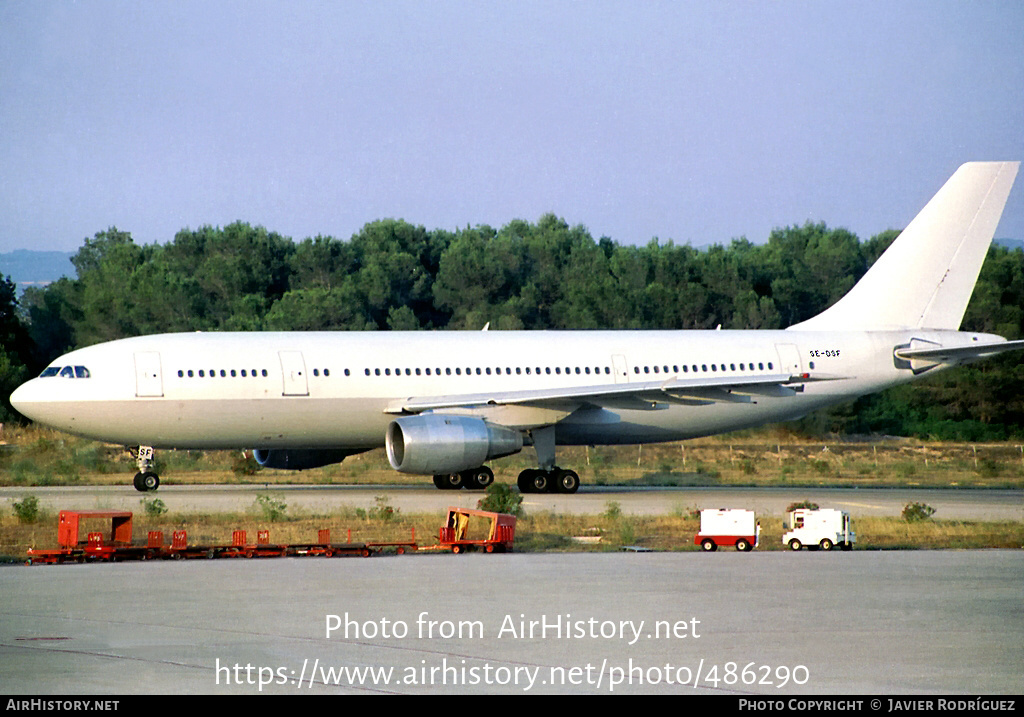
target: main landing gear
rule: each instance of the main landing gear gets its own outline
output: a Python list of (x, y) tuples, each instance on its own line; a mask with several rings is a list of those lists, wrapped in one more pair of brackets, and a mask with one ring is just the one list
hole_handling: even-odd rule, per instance
[(135, 489), (141, 492), (155, 491), (159, 486), (160, 482), (159, 477), (156, 473), (151, 470), (154, 462), (154, 449), (149, 446), (139, 446), (137, 449), (129, 448), (129, 451), (136, 460), (139, 471), (134, 475), (133, 484)]
[(521, 493), (538, 493), (551, 492), (569, 494), (574, 493), (578, 490), (580, 483), (579, 475), (572, 470), (555, 467), (551, 470), (533, 469), (527, 469), (520, 473), (517, 483)]
[(580, 479), (576, 472), (555, 466), (555, 426), (547, 426), (530, 431), (540, 468), (525, 470), (520, 473), (517, 483), (521, 493), (538, 493), (551, 492), (567, 494), (575, 493), (579, 489)]
[(475, 469), (454, 473), (433, 475), (433, 482), (438, 489), (455, 490), (462, 488), (474, 490), (484, 490), (494, 482), (494, 474), (488, 467), (484, 466)]

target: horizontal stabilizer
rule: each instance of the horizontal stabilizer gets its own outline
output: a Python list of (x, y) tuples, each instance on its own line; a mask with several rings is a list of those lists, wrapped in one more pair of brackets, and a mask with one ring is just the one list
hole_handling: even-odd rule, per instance
[(990, 357), (1005, 352), (1017, 350), (1024, 350), (1024, 340), (1018, 340), (961, 346), (925, 348), (899, 348), (894, 352), (897, 358), (910, 360), (911, 359), (925, 360), (936, 363), (963, 363)]

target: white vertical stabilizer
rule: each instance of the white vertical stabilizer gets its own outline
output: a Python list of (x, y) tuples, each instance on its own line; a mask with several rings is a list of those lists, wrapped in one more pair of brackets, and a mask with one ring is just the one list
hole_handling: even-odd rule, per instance
[(834, 305), (820, 314), (790, 328), (804, 330), (878, 330), (916, 328), (958, 330), (1019, 167), (1019, 162), (971, 162), (961, 166), (852, 289)]

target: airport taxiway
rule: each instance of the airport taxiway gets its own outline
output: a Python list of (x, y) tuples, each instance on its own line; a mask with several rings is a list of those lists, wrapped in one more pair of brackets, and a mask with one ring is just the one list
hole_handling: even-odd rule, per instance
[[(810, 500), (824, 507), (840, 508), (855, 516), (897, 516), (908, 502), (924, 502), (936, 509), (936, 518), (959, 520), (1024, 521), (1024, 490), (927, 489), (911, 488), (720, 488), (716, 487), (644, 488), (625, 488), (584, 485), (575, 495), (533, 494), (524, 495), (524, 508), (529, 512), (549, 511), (561, 514), (601, 514), (611, 501), (619, 504), (621, 511), (630, 514), (664, 514), (698, 508), (747, 508), (761, 514), (781, 515), (789, 503)], [(53, 512), (66, 509), (138, 510), (141, 498), (160, 498), (171, 512), (237, 512), (251, 508), (258, 494), (269, 493), (279, 497), (291, 508), (311, 512), (328, 512), (344, 507), (373, 508), (376, 496), (387, 495), (390, 504), (406, 513), (423, 512), (443, 513), (448, 506), (475, 507), (482, 495), (481, 491), (440, 491), (431, 486), (345, 485), (163, 485), (157, 492), (141, 494), (128, 485), (118, 486), (0, 487), (0, 506), (5, 507), (29, 494), (37, 496), (41, 507)]]

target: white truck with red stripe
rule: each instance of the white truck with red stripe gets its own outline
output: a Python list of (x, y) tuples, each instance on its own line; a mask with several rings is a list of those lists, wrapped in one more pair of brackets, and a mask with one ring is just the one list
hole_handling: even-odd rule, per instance
[(693, 541), (706, 552), (716, 551), (719, 546), (735, 546), (738, 551), (749, 551), (758, 545), (761, 529), (753, 511), (741, 509), (703, 509), (701, 513), (701, 529)]

